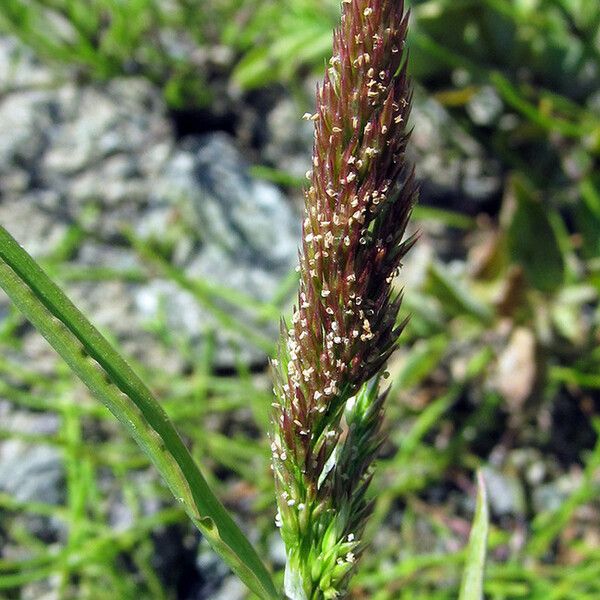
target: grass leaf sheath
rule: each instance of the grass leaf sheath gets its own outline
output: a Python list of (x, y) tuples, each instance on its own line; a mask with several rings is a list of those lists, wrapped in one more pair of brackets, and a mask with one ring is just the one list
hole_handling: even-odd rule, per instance
[(341, 25), (334, 34), (333, 54), (323, 82), (317, 89), (316, 114), (304, 116), (315, 124), (312, 172), (307, 173), (311, 185), (306, 189), (298, 300), (290, 325), (283, 323), (276, 374), (272, 446), (278, 508), (277, 522), (287, 549), (286, 594), (294, 600), (317, 600), (342, 596), (357, 559), (364, 549), (363, 528), (371, 507), (366, 497), (372, 465), (382, 441), (381, 424), (385, 394), (379, 391), (379, 382), (387, 361), (394, 349), (403, 326), (397, 324), (401, 295), (392, 286), (402, 258), (413, 242), (403, 236), (417, 193), (412, 170), (406, 167), (404, 155), (409, 133), (406, 126), (412, 97), (406, 71), (405, 43), (408, 19), (401, 0), (343, 0)]
[(465, 567), (460, 589), (459, 600), (483, 600), (483, 584), (489, 526), (489, 511), (486, 486), (483, 474), (478, 472), (478, 486), (475, 515), (470, 536)]
[(159, 471), (194, 523), (203, 533), (213, 548), (242, 580), (261, 598), (274, 600), (278, 598), (270, 576), (255, 550), (211, 490), (167, 415), (147, 387), (109, 343), (46, 275), (33, 259), (17, 243), (4, 228), (0, 226), (0, 285), (18, 308), (40, 332), (96, 397), (104, 403), (129, 432)]

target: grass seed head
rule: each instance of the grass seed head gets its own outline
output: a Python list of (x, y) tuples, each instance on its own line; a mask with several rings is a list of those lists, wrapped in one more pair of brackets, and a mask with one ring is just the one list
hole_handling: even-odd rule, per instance
[(304, 116), (314, 121), (313, 167), (305, 194), (305, 215), (300, 256), (300, 286), (291, 329), (283, 324), (276, 380), (277, 407), (274, 416), (273, 465), (278, 492), (280, 517), (282, 535), (288, 551), (288, 596), (312, 598), (333, 598), (341, 592), (362, 548), (360, 537), (369, 508), (365, 498), (372, 463), (381, 443), (380, 427), (384, 396), (378, 393), (378, 378), (396, 345), (402, 327), (396, 325), (401, 296), (393, 289), (393, 280), (413, 240), (403, 240), (408, 219), (417, 194), (412, 170), (406, 167), (405, 152), (409, 134), (406, 125), (412, 100), (404, 50), (408, 20), (401, 0), (343, 0), (341, 25), (334, 33), (333, 55), (321, 86), (317, 88), (316, 113)]

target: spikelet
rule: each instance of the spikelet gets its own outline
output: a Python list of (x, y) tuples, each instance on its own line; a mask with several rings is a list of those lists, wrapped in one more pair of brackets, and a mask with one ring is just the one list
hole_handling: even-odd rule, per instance
[(409, 134), (407, 123), (411, 98), (404, 51), (408, 19), (401, 0), (343, 0), (340, 28), (334, 33), (333, 55), (322, 85), (317, 90), (316, 114), (304, 116), (315, 123), (313, 166), (305, 201), (298, 301), (290, 326), (282, 325), (279, 360), (274, 362), (275, 377), (274, 428), (271, 445), (278, 506), (277, 522), (287, 549), (286, 592), (293, 600), (329, 599), (342, 596), (356, 561), (364, 547), (361, 538), (370, 509), (365, 494), (371, 475), (371, 467), (382, 441), (381, 429), (384, 395), (379, 393), (379, 378), (402, 330), (397, 321), (401, 298), (391, 285), (413, 240), (403, 241), (405, 230), (417, 193), (412, 171), (406, 167), (404, 155)]

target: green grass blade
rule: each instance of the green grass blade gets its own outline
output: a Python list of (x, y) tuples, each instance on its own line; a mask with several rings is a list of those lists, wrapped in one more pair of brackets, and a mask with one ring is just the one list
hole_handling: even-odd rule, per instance
[(215, 550), (241, 579), (261, 598), (274, 599), (278, 597), (269, 574), (255, 550), (211, 490), (168, 417), (150, 391), (124, 360), (10, 235), (4, 228), (0, 227), (0, 285), (18, 308), (48, 341), (74, 372), (126, 428), (157, 468), (194, 523), (202, 532)]
[(478, 472), (478, 489), (476, 509), (468, 546), (467, 557), (460, 590), (459, 600), (483, 600), (483, 584), (489, 523), (488, 503), (485, 482), (482, 474)]

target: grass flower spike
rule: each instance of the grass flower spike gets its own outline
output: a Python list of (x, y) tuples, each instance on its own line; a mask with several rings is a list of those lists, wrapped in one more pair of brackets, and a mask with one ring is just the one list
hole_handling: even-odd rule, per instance
[(310, 187), (306, 190), (298, 303), (289, 328), (284, 324), (276, 370), (273, 450), (273, 466), (278, 498), (278, 522), (287, 551), (286, 594), (294, 600), (314, 600), (342, 596), (356, 561), (364, 549), (362, 534), (370, 509), (366, 496), (372, 465), (382, 441), (381, 425), (384, 394), (379, 391), (379, 380), (402, 328), (396, 324), (401, 298), (391, 284), (412, 241), (403, 241), (406, 225), (417, 194), (412, 171), (406, 168), (404, 155), (408, 137), (407, 122), (411, 99), (404, 49), (408, 19), (401, 0), (343, 0), (341, 25), (334, 35), (333, 55), (322, 85), (317, 90), (317, 113), (305, 116), (316, 124)]

